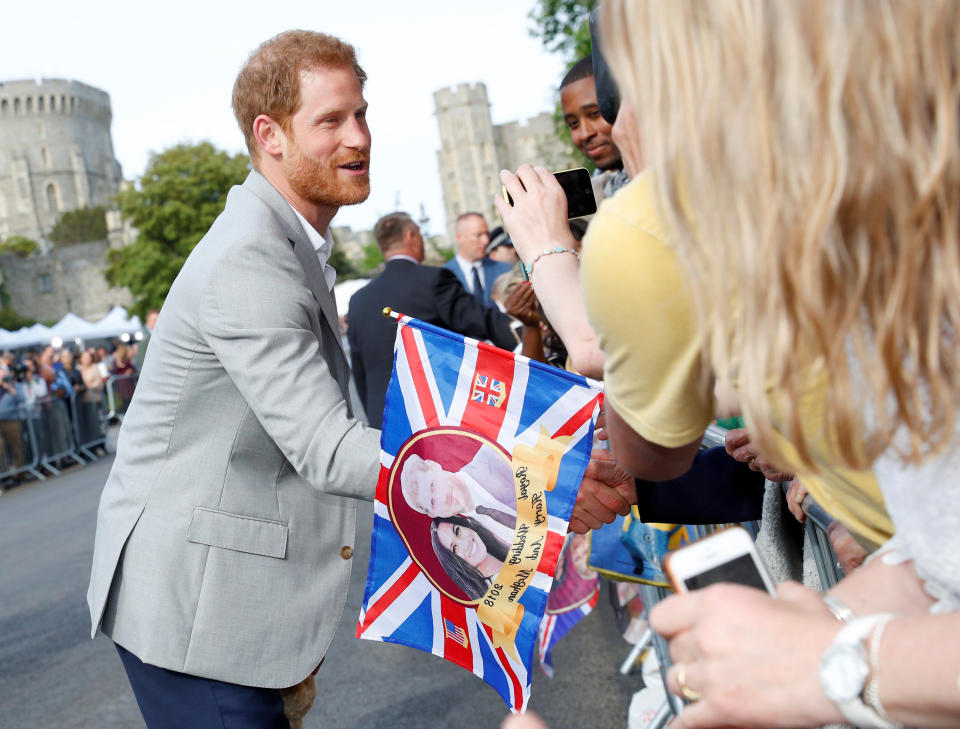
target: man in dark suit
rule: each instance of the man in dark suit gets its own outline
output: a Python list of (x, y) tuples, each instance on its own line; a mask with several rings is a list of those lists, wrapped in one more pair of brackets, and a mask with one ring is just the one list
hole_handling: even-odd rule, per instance
[(489, 294), (497, 277), (511, 270), (512, 264), (492, 260), (486, 256), (486, 248), (490, 241), (489, 231), (485, 220), (482, 215), (476, 212), (467, 212), (458, 217), (456, 225), (456, 236), (458, 244), (458, 250), (454, 258), (447, 262), (444, 267), (453, 272), (467, 291), (489, 308), (496, 306)]
[(358, 392), (371, 426), (381, 428), (386, 390), (392, 369), (396, 322), (382, 316), (382, 309), (388, 306), (402, 313), (476, 339), (489, 340), (498, 346), (512, 350), (518, 341), (512, 331), (510, 317), (493, 308), (486, 307), (464, 289), (453, 273), (448, 269), (420, 265), (424, 257), (424, 242), (418, 226), (406, 213), (398, 212), (383, 217), (375, 224), (374, 235), (386, 261), (385, 271), (351, 297), (348, 313), (348, 332), (353, 372)]

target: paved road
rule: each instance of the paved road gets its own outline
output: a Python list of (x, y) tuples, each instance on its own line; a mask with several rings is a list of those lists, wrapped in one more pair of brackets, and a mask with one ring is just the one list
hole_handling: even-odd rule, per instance
[[(110, 466), (110, 458), (55, 478), (10, 490), (0, 498), (0, 729), (140, 729), (144, 726), (113, 646), (102, 636), (90, 641), (85, 599), (98, 497)], [(369, 551), (371, 510), (365, 505), (360, 511), (355, 567), (343, 620), (318, 677), (318, 700), (304, 722), (308, 729), (335, 727), (373, 729), (497, 728), (507, 711), (497, 693), (467, 672), (431, 655), (399, 646), (354, 639)], [(545, 717), (553, 729), (596, 727), (625, 728), (628, 702), (640, 679), (621, 677), (615, 670), (629, 648), (615, 632), (610, 608), (602, 598), (599, 608), (554, 650), (557, 678), (550, 680), (536, 671), (530, 707)]]

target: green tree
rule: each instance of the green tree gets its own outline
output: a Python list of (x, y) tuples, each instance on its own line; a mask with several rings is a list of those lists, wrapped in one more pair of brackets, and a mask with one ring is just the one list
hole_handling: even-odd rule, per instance
[(187, 257), (225, 206), (226, 196), (231, 186), (242, 183), (249, 170), (249, 160), (245, 154), (232, 155), (217, 149), (209, 141), (196, 144), (182, 144), (152, 155), (145, 172), (136, 186), (120, 193), (118, 198), (123, 214), (139, 231), (136, 241), (129, 246), (109, 251), (106, 278), (112, 286), (127, 286), (137, 300), (131, 311), (143, 317), (150, 308), (159, 308)]
[(105, 209), (101, 206), (90, 208), (80, 208), (63, 214), (51, 232), (49, 237), (51, 241), (57, 244), (65, 244), (105, 240), (107, 236)]
[(7, 237), (0, 245), (0, 255), (7, 254), (14, 254), (20, 257), (27, 257), (38, 248), (38, 243), (35, 241), (26, 237), (18, 235)]
[(0, 309), (0, 328), (10, 331), (14, 331), (23, 327), (29, 327), (37, 322), (33, 319), (22, 317), (13, 307), (8, 304), (4, 304)]
[(592, 49), (589, 32), (589, 15), (597, 6), (597, 0), (538, 0), (529, 15), (535, 26), (529, 30), (532, 36), (540, 39), (549, 52), (560, 52), (571, 63), (579, 58), (590, 54)]
[(370, 243), (362, 247), (363, 257), (357, 267), (364, 277), (374, 270), (378, 266), (384, 262), (383, 256), (379, 246), (375, 243)]
[(361, 274), (346, 255), (341, 247), (335, 246), (332, 252), (328, 262), (336, 271), (337, 277), (337, 282), (360, 278)]

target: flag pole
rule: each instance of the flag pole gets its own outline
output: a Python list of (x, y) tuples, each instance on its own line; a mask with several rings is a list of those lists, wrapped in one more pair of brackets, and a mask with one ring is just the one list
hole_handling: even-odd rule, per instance
[(398, 321), (401, 315), (395, 312), (389, 307), (383, 307), (382, 313), (385, 318), (392, 318)]

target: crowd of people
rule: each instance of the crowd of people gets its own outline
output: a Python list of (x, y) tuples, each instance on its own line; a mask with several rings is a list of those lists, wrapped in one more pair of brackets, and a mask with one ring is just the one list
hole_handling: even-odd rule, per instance
[[(83, 463), (79, 455), (82, 448), (92, 455), (104, 454), (107, 381), (114, 377), (114, 408), (122, 413), (132, 397), (148, 334), (144, 341), (128, 344), (121, 341), (76, 350), (68, 346), (57, 348), (49, 344), (39, 349), (29, 348), (18, 354), (7, 350), (0, 355), (0, 479), (9, 484), (31, 478), (37, 465), (55, 471), (71, 462)], [(147, 318), (147, 331), (151, 331), (158, 312), (152, 311)]]
[[(960, 8), (949, 0), (782, 3), (606, 0), (594, 25), (593, 55), (573, 66), (560, 88), (564, 119), (577, 146), (599, 170), (594, 185), (603, 202), (591, 221), (568, 222), (565, 193), (547, 168), (527, 164), (500, 175), (511, 200), (494, 198), (504, 228), (494, 236), (476, 211), (458, 217), (456, 256), (443, 268), (424, 267), (423, 237), (409, 214), (382, 217), (373, 231), (387, 265), (349, 304), (347, 337), (361, 401), (372, 426), (381, 424), (395, 329), (380, 313), (385, 306), (605, 382), (602, 434), (611, 447), (591, 460), (569, 523), (575, 533), (597, 529), (634, 504), (650, 519), (648, 493), (679, 493), (710, 522), (734, 521), (700, 448), (704, 432), (718, 416), (743, 418), (722, 456), (777, 481), (788, 481), (791, 512), (808, 492), (837, 522), (830, 535), (848, 575), (825, 594), (786, 580), (775, 595), (728, 583), (668, 597), (650, 610), (650, 625), (669, 642), (668, 689), (687, 703), (671, 727), (956, 726), (960, 711), (960, 547), (952, 498), (960, 482), (960, 372), (956, 334), (960, 321), (960, 48), (954, 39)], [(370, 141), (361, 69), (351, 46), (323, 34), (291, 30), (258, 47), (239, 74), (232, 103), (255, 169), (188, 260), (170, 293), (141, 384), (150, 395), (123, 425), (126, 439), (102, 496), (89, 598), (93, 633), (101, 628), (115, 643), (149, 726), (200, 726), (199, 710), (181, 711), (185, 697), (216, 712), (216, 691), (229, 696), (253, 727), (282, 710), (275, 687), (309, 679), (336, 626), (351, 558), (353, 500), (371, 499), (379, 470), (378, 432), (354, 418), (330, 286), (328, 225), (339, 208), (368, 196)], [(468, 595), (483, 592), (504, 544), (466, 466), (455, 473), (428, 459), (409, 460), (401, 477), (406, 504), (430, 519), (431, 549)], [(540, 726), (531, 716), (509, 720), (511, 728)], [(277, 603), (289, 618), (276, 624)]]
[[(538, 259), (530, 276), (547, 316), (563, 336), (564, 321), (590, 321), (606, 387), (606, 420), (613, 454), (623, 467), (638, 478), (657, 479), (686, 472), (695, 458), (705, 426), (717, 415), (717, 389), (727, 391), (747, 424), (729, 442), (730, 452), (778, 480), (792, 480), (788, 503), (794, 513), (808, 491), (837, 522), (830, 535), (848, 574), (824, 597), (791, 581), (780, 586), (776, 600), (751, 588), (723, 585), (668, 598), (651, 610), (651, 625), (670, 642), (669, 689), (688, 703), (671, 727), (819, 726), (847, 722), (860, 727), (955, 726), (960, 712), (957, 688), (960, 631), (960, 578), (953, 501), (958, 472), (960, 373), (956, 335), (960, 305), (960, 169), (958, 113), (960, 60), (955, 35), (956, 3), (670, 3), (610, 0), (601, 9), (603, 50), (623, 97), (611, 131), (636, 154), (627, 186), (601, 207), (584, 240), (582, 268), (574, 255), (552, 255)], [(544, 251), (573, 249), (562, 192), (544, 168), (525, 166), (501, 177), (515, 204), (496, 203), (522, 261), (530, 265)], [(539, 725), (529, 718), (509, 726)]]

